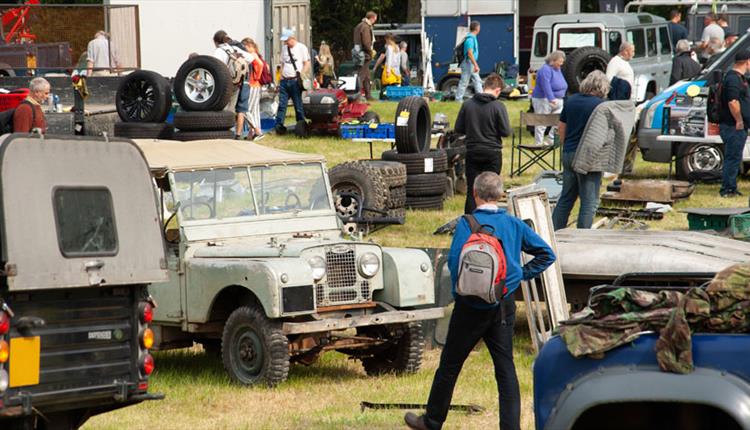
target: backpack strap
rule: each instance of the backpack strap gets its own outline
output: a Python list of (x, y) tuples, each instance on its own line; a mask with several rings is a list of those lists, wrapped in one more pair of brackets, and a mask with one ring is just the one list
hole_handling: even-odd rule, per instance
[(296, 65), (296, 61), (292, 53), (291, 49), (292, 48), (287, 45), (288, 54), (290, 58), (294, 71), (298, 74), (299, 72)]
[(35, 106), (29, 101), (25, 99), (23, 100), (22, 100), (20, 104), (26, 104), (30, 106), (32, 114), (32, 129), (36, 118)]
[(469, 225), (472, 234), (477, 233), (482, 233), (494, 236), (493, 229), (489, 226), (480, 224), (476, 218), (471, 214), (464, 214), (463, 217)]

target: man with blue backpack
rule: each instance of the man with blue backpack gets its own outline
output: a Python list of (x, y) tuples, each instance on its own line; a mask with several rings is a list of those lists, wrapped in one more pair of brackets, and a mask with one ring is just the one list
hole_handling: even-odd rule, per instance
[(477, 21), (471, 21), (469, 28), (469, 32), (460, 45), (456, 47), (459, 62), (461, 69), (461, 75), (455, 94), (456, 101), (462, 101), (467, 87), (473, 79), (474, 93), (478, 94), (482, 92), (482, 81), (479, 74), (480, 70), (478, 63), (479, 55), (479, 48), (477, 36), (480, 31), (480, 23)]
[[(483, 172), (475, 179), (473, 192), (478, 208), (470, 215), (465, 215), (457, 224), (448, 259), (455, 301), (446, 340), (432, 386), (425, 414), (420, 416), (410, 412), (405, 415), (405, 423), (412, 429), (429, 430), (440, 429), (446, 419), (455, 385), (464, 362), (479, 340), (483, 340), (492, 357), (499, 394), (500, 412), (499, 423), (502, 430), (520, 430), (520, 390), (513, 360), (512, 340), (515, 317), (515, 303), (513, 294), (521, 282), (535, 278), (550, 266), (556, 258), (550, 246), (525, 223), (498, 208), (497, 203), (503, 191), (502, 178), (494, 172)], [(521, 251), (534, 258), (521, 266)]]

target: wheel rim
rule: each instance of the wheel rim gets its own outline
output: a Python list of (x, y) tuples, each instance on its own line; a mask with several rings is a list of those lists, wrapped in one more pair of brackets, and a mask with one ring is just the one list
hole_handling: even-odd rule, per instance
[(252, 380), (258, 377), (262, 372), (263, 365), (265, 358), (265, 354), (262, 341), (260, 337), (251, 326), (243, 326), (237, 332), (232, 347), (233, 360), (236, 364), (239, 372), (244, 379)]
[(156, 104), (156, 88), (145, 80), (139, 79), (128, 82), (121, 95), (121, 106), (127, 118), (133, 120), (142, 120), (150, 116)]
[(688, 158), (688, 164), (690, 171), (710, 171), (717, 170), (721, 167), (723, 159), (721, 152), (715, 147), (708, 145), (700, 145), (692, 150)]
[(334, 190), (335, 197), (335, 210), (341, 215), (347, 217), (352, 217), (357, 215), (359, 211), (359, 205), (356, 199), (349, 196), (342, 196), (341, 194), (349, 193), (358, 196), (361, 200), (362, 192), (356, 185), (348, 183), (337, 185)]
[(215, 90), (215, 79), (211, 72), (202, 68), (197, 68), (190, 71), (187, 76), (184, 86), (185, 93), (190, 100), (197, 103), (203, 103), (210, 99)]

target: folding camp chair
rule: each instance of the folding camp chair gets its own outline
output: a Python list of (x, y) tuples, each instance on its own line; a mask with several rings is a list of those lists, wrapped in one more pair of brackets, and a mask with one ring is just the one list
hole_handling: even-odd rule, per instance
[[(559, 121), (559, 114), (540, 114), (521, 112), (519, 121), (518, 134), (514, 133), (512, 139), (511, 166), (511, 172), (509, 176), (520, 175), (534, 165), (538, 165), (544, 170), (561, 170), (562, 160), (561, 154), (558, 156), (560, 146), (556, 138), (554, 143), (538, 145), (536, 143), (526, 144), (523, 143), (523, 135), (527, 133), (526, 128), (539, 126), (548, 127), (553, 127), (558, 125)], [(552, 156), (552, 164), (546, 158), (551, 152)], [(523, 157), (527, 158), (524, 162)]]

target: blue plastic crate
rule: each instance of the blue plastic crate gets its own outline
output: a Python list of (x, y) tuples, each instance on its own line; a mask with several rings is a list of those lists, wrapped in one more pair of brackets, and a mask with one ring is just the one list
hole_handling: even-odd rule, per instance
[(275, 125), (275, 118), (261, 118), (260, 123), (261, 121), (261, 128), (263, 132), (266, 132), (273, 129)]
[(388, 130), (385, 124), (378, 124), (374, 127), (369, 125), (365, 128), (364, 133), (364, 137), (367, 138), (380, 139), (384, 139), (388, 138)]
[(365, 137), (365, 126), (361, 125), (352, 125), (342, 124), (340, 127), (340, 136), (345, 139), (361, 138)]
[(398, 100), (406, 97), (413, 96), (420, 96), (420, 97), (424, 95), (424, 88), (417, 86), (388, 86), (385, 90), (385, 96), (390, 100)]
[(387, 138), (392, 139), (396, 138), (395, 137), (396, 129), (395, 124), (391, 123), (386, 123), (388, 124), (379, 124), (386, 129), (387, 133)]

